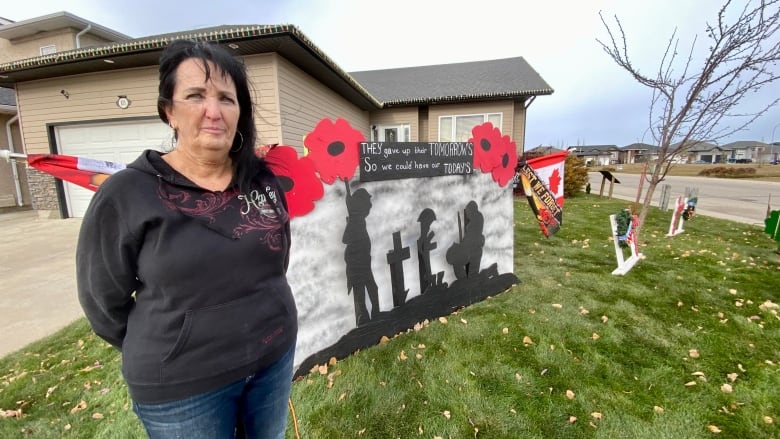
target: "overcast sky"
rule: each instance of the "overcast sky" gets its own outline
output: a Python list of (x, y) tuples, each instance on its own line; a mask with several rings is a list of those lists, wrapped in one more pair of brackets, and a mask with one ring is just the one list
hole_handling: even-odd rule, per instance
[[(707, 22), (713, 22), (720, 2), (716, 0), (547, 0), (482, 0), (471, 2), (447, 0), (192, 0), (185, 1), (154, 0), (20, 0), (3, 2), (0, 13), (3, 18), (20, 21), (64, 10), (132, 37), (137, 37), (221, 25), (260, 24), (294, 24), (345, 71), (356, 71), (485, 60), (523, 56), (555, 91), (552, 95), (538, 97), (530, 106), (527, 119), (526, 149), (541, 145), (563, 146), (603, 144), (626, 145), (637, 142), (655, 143), (647, 133), (650, 94), (605, 54), (596, 40), (605, 40), (607, 35), (598, 14), (600, 10), (613, 24), (615, 14), (620, 18), (627, 36), (630, 56), (643, 72), (656, 71), (670, 35), (677, 28), (681, 48), (688, 48), (697, 34), (701, 48), (706, 40), (703, 30)], [(721, 144), (737, 140), (780, 141), (780, 107), (775, 107), (746, 130), (723, 140)], [(740, 110), (746, 113), (780, 94), (780, 84), (773, 84)]]

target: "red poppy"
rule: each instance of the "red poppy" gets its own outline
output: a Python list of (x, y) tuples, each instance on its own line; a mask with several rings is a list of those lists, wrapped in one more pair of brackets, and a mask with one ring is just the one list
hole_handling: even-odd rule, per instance
[(339, 118), (333, 123), (327, 118), (321, 120), (312, 132), (304, 138), (304, 145), (309, 149), (309, 154), (322, 181), (331, 185), (337, 178), (348, 180), (353, 177), (359, 162), (359, 143), (365, 139), (361, 132), (351, 127), (346, 120)]
[(472, 129), (473, 138), (468, 141), (474, 144), (474, 167), (479, 169), (484, 173), (490, 172), (496, 167), (500, 165), (503, 151), (502, 147), (503, 141), (500, 130), (494, 127), (490, 121), (476, 126)]
[(283, 145), (271, 147), (265, 154), (265, 160), (269, 167), (276, 176), (285, 193), (288, 205), (289, 214), (291, 218), (305, 215), (315, 209), (314, 201), (321, 199), (325, 193), (322, 183), (316, 176), (314, 162), (307, 157), (298, 158), (296, 150), (292, 147)]
[(518, 161), (516, 149), (516, 143), (509, 138), (509, 136), (504, 136), (500, 144), (498, 145), (494, 145), (492, 149), (500, 150), (498, 166), (494, 167), (492, 171), (493, 180), (497, 182), (502, 187), (506, 186), (507, 183), (514, 178)]

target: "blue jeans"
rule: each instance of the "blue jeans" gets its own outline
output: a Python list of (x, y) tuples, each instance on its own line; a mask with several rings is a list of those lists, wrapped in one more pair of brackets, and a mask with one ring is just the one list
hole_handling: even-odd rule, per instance
[(284, 438), (287, 421), (288, 403), (291, 388), (295, 345), (288, 352), (262, 372), (233, 383), (219, 389), (184, 399), (157, 404), (144, 404), (133, 402), (133, 409), (140, 419), (151, 439), (171, 439), (175, 438), (190, 439), (265, 438)]

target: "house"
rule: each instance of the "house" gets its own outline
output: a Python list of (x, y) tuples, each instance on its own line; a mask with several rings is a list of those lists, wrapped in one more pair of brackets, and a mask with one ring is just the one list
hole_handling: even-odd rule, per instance
[(687, 150), (688, 162), (723, 163), (746, 163), (761, 162), (765, 163), (771, 161), (772, 149), (770, 144), (756, 141), (737, 141), (722, 145), (706, 142), (698, 142)]
[(658, 146), (642, 143), (634, 143), (632, 144), (621, 147), (618, 156), (618, 163), (623, 164), (646, 163), (652, 162), (657, 160), (659, 147)]
[(523, 157), (528, 160), (534, 158), (562, 152), (563, 150), (556, 148), (552, 146), (541, 146), (541, 145), (525, 151)]
[[(256, 93), (258, 135), (263, 144), (289, 144), (302, 152), (304, 136), (323, 118), (344, 118), (367, 139), (379, 141), (467, 141), (473, 126), (489, 121), (515, 141), (519, 152), (523, 152), (526, 112), (536, 96), (552, 94), (553, 90), (522, 57), (475, 62), (348, 73), (336, 64), (294, 25), (225, 26), (133, 39), (64, 12), (0, 26), (0, 42), (19, 55), (0, 64), (0, 86), (15, 88), (21, 123), (21, 143), (26, 153), (59, 153), (128, 163), (144, 148), (171, 148), (171, 130), (157, 118), (157, 62), (162, 49), (172, 40), (182, 38), (209, 40), (224, 46), (244, 59)], [(29, 169), (28, 176), (32, 207), (44, 216), (81, 217), (92, 193)]]
[(605, 166), (618, 163), (620, 150), (616, 145), (578, 145), (576, 146), (570, 146), (568, 149), (575, 153), (580, 158), (584, 161), (586, 166)]

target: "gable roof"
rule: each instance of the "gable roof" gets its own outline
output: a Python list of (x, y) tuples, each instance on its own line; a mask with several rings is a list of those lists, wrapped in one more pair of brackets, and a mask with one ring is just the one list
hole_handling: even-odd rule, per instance
[(568, 149), (573, 151), (577, 154), (590, 154), (609, 153), (619, 151), (619, 148), (615, 145), (576, 145), (572, 146), (569, 146)]
[(47, 15), (17, 22), (13, 22), (0, 26), (0, 38), (12, 40), (29, 36), (42, 32), (46, 32), (68, 28), (73, 28), (82, 30), (90, 26), (90, 33), (110, 41), (121, 41), (131, 39), (130, 37), (98, 24), (63, 11)]
[(204, 40), (220, 44), (238, 56), (277, 52), (307, 73), (317, 78), (363, 110), (380, 109), (381, 104), (318, 48), (294, 25), (252, 25), (248, 26), (221, 26), (185, 32), (165, 34), (134, 39), (122, 42), (72, 50), (0, 64), (0, 86), (33, 80), (94, 72), (115, 70), (146, 66), (158, 65), (160, 53), (172, 41), (178, 39)]
[(731, 150), (744, 149), (756, 147), (764, 147), (771, 146), (770, 144), (758, 141), (736, 141), (721, 146), (725, 150)]
[(553, 90), (529, 64), (521, 57), (494, 60), (367, 71), (349, 73), (387, 107), (403, 105), (471, 100), (484, 100), (512, 98), (552, 94)]
[(523, 58), (510, 58), (498, 60), (362, 72), (351, 75), (344, 71), (317, 47), (294, 24), (272, 25), (221, 26), (188, 31), (151, 36), (93, 47), (77, 49), (0, 64), (0, 86), (9, 86), (19, 82), (79, 74), (157, 65), (161, 51), (172, 41), (178, 39), (206, 40), (220, 44), (239, 56), (276, 52), (363, 110), (371, 111), (395, 105), (407, 105), (453, 101), (466, 101), (514, 98), (550, 94), (554, 91)]
[(658, 146), (644, 143), (635, 143), (623, 146), (619, 149), (624, 150), (645, 150), (649, 152), (653, 152), (658, 150), (659, 148)]

